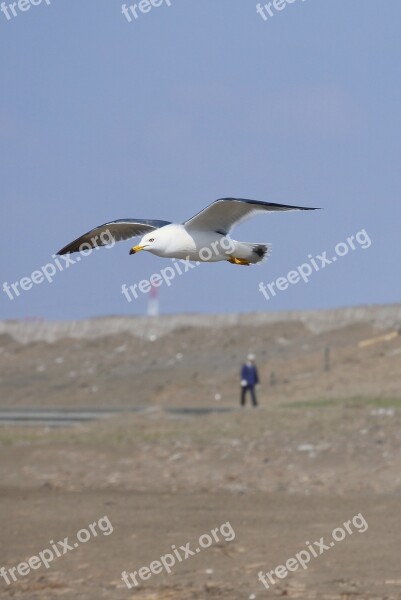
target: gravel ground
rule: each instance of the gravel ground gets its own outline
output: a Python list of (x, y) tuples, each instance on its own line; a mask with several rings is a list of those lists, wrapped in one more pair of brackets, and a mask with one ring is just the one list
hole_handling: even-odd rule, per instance
[[(250, 326), (178, 328), (153, 341), (121, 333), (90, 339), (61, 339), (52, 344), (37, 341), (21, 344), (5, 333), (0, 340), (1, 389), (2, 407), (142, 406), (149, 409), (142, 414), (127, 413), (105, 420), (57, 429), (5, 426), (0, 428), (2, 565), (9, 570), (63, 539), (76, 540), (78, 531), (106, 517), (114, 530), (108, 536), (100, 532), (50, 563), (48, 570), (43, 566), (9, 584), (0, 580), (0, 598), (23, 600), (77, 599), (87, 600), (112, 599), (183, 600), (225, 598), (232, 600), (284, 596), (338, 600), (351, 599), (401, 599), (399, 506), (401, 489), (401, 340), (399, 336), (360, 348), (362, 340), (391, 332), (391, 328), (378, 331), (373, 322), (357, 322), (329, 331), (313, 332), (302, 321), (294, 322)], [(155, 574), (130, 590), (120, 578), (123, 571), (134, 572), (187, 543), (199, 548), (199, 538), (224, 524), (229, 523), (236, 535), (230, 542), (223, 537), (173, 567), (171, 573)], [(354, 530), (316, 558), (265, 589), (257, 575), (271, 571), (322, 537), (330, 543), (334, 530), (360, 513), (368, 525), (367, 531)], [(249, 349), (257, 354), (262, 380), (259, 409), (238, 410), (238, 366)], [(234, 407), (233, 412), (192, 416), (166, 414), (164, 407)], [(330, 347), (330, 371), (324, 369), (324, 350)]]

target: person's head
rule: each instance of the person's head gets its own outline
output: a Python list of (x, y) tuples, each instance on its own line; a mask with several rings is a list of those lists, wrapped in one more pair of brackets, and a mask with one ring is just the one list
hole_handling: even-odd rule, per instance
[(247, 358), (248, 363), (254, 364), (255, 360), (255, 355), (250, 353)]

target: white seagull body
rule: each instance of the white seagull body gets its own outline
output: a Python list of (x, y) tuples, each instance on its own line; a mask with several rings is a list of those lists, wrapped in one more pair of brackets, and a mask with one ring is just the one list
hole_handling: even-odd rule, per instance
[(65, 254), (109, 244), (115, 241), (125, 240), (139, 235), (143, 236), (139, 244), (131, 248), (130, 255), (144, 250), (163, 258), (187, 259), (193, 261), (212, 262), (227, 261), (233, 264), (246, 265), (259, 263), (269, 256), (271, 247), (269, 243), (250, 243), (233, 240), (229, 235), (232, 228), (257, 213), (296, 210), (316, 210), (312, 208), (278, 204), (245, 199), (223, 198), (214, 202), (186, 222), (179, 224), (172, 223), (168, 221), (136, 219), (122, 219), (104, 224), (95, 228), (61, 249), (57, 254)]

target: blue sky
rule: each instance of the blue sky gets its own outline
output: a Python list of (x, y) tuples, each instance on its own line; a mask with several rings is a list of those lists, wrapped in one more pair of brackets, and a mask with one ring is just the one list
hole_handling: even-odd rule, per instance
[[(307, 309), (400, 301), (399, 247), (401, 214), (400, 191), (401, 167), (400, 2), (297, 0), (264, 22), (256, 12), (256, 2), (248, 0), (172, 0), (129, 23), (121, 13), (121, 2), (51, 0), (50, 7), (43, 3), (9, 20), (0, 12), (1, 81), (0, 118), (2, 220), (0, 285), (15, 282), (53, 261), (52, 254), (79, 235), (105, 221), (131, 216), (183, 221), (217, 198), (230, 196), (322, 207), (323, 211), (264, 215), (241, 225), (232, 236), (242, 241), (273, 242), (273, 256), (260, 267), (239, 267), (226, 263), (201, 265), (159, 289), (162, 313), (199, 312), (213, 313)], [(66, 319), (115, 314), (145, 314), (147, 299), (144, 295), (128, 304), (121, 292), (122, 283), (132, 285), (171, 264), (147, 253), (129, 257), (130, 240), (108, 250), (102, 249), (55, 276), (51, 284), (45, 281), (11, 299), (0, 289), (0, 318), (39, 318)], [(266, 300), (258, 288), (260, 282), (270, 283), (324, 250), (332, 257), (335, 245), (365, 228), (372, 242), (368, 249), (358, 248), (310, 278)]]

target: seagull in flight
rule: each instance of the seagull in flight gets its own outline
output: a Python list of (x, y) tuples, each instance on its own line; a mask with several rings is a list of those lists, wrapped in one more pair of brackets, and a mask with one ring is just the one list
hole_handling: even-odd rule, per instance
[(261, 213), (294, 210), (316, 210), (316, 208), (295, 206), (237, 198), (223, 198), (217, 200), (183, 223), (173, 223), (168, 221), (144, 219), (122, 219), (106, 223), (95, 228), (78, 238), (60, 250), (57, 254), (62, 255), (96, 248), (138, 236), (143, 236), (139, 243), (131, 248), (130, 254), (146, 251), (163, 258), (187, 259), (193, 261), (211, 262), (226, 261), (238, 265), (248, 265), (260, 263), (270, 255), (271, 245), (267, 243), (252, 243), (236, 241), (229, 236), (232, 229), (252, 216)]

